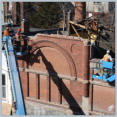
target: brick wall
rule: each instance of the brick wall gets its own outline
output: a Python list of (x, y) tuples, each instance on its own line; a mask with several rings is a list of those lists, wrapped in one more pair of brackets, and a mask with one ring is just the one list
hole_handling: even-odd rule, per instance
[(29, 55), (21, 58), (18, 58), (18, 64), (20, 72), (22, 86), (23, 88), (23, 92), (25, 99), (28, 97), (32, 98), (37, 100), (44, 101), (54, 104), (58, 104), (64, 106), (69, 106), (69, 110), (70, 108), (74, 115), (75, 114), (82, 110), (81, 108), (82, 100), (82, 96), (88, 96), (88, 65), (89, 47), (87, 44), (88, 41), (86, 39), (84, 40), (80, 38), (70, 36), (48, 35), (43, 35), (41, 34), (34, 37), (30, 38), (29, 42), (29, 46), (31, 47)]
[[(89, 108), (90, 106), (89, 110), (93, 111), (91, 112), (96, 112), (99, 116), (99, 114), (102, 115), (102, 114), (109, 115), (114, 115), (115, 113), (115, 89), (114, 82), (112, 83), (105, 82), (102, 80), (94, 79), (93, 80), (91, 76), (93, 72), (91, 68), (90, 70), (90, 89), (89, 93), (90, 91), (89, 96)], [(90, 68), (95, 67), (100, 65), (96, 63), (93, 63), (93, 61), (99, 61), (99, 59), (92, 59), (90, 62)], [(98, 73), (101, 71), (99, 70), (94, 70), (94, 73)]]

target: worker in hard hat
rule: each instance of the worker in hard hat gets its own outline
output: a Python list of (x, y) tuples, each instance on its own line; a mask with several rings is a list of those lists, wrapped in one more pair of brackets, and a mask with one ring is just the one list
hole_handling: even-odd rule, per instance
[(8, 25), (4, 31), (4, 36), (9, 36), (9, 28)]
[(107, 51), (102, 60), (106, 61), (107, 62), (112, 62), (113, 61), (111, 56), (110, 55), (110, 50), (107, 50)]
[[(112, 62), (113, 61), (111, 55), (110, 54), (110, 50), (107, 50), (105, 55), (103, 57), (101, 61)], [(109, 75), (109, 71), (111, 70), (107, 69), (103, 68), (105, 69), (100, 69), (100, 74), (103, 74), (104, 72), (108, 73), (106, 74)]]
[(8, 35), (9, 37), (9, 27), (7, 26), (4, 31), (3, 40), (3, 42), (6, 42), (7, 40)]
[(92, 33), (91, 35), (90, 33), (90, 39), (91, 45), (95, 45), (95, 42), (97, 38), (97, 35)]
[(96, 46), (96, 42), (95, 44), (97, 37), (98, 36), (94, 33), (90, 33), (89, 35), (90, 41), (90, 43), (93, 49), (92, 50), (92, 57), (96, 57), (96, 50), (97, 52)]

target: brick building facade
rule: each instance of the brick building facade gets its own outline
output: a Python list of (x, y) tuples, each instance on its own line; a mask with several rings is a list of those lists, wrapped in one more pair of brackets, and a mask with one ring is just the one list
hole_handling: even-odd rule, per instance
[[(22, 89), (25, 103), (26, 111), (28, 115), (56, 115), (87, 114), (87, 115), (92, 113), (95, 114), (104, 114), (102, 113), (111, 114), (115, 114), (115, 87), (103, 82), (103, 81), (92, 80), (91, 75), (92, 75), (92, 71), (90, 68), (92, 49), (88, 44), (88, 40), (76, 37), (68, 36), (52, 35), (48, 35), (38, 34), (35, 36), (30, 38), (28, 44), (30, 48), (30, 53), (26, 56), (22, 57), (18, 57), (18, 61), (17, 61), (20, 74), (21, 80)], [(81, 20), (86, 16), (85, 12), (84, 3), (77, 3), (75, 11), (75, 20)], [(24, 17), (23, 4), (25, 3), (20, 3), (18, 7), (15, 3), (13, 4), (14, 8), (14, 22), (17, 23), (18, 19), (16, 9), (20, 7), (20, 11), (21, 15), (20, 18), (22, 19)]]
[[(87, 114), (95, 112), (101, 113), (114, 114), (115, 96), (115, 88), (111, 86), (107, 83), (103, 83), (103, 81), (98, 81), (92, 80), (91, 75), (90, 65), (91, 49), (88, 45), (88, 40), (70, 36), (50, 35), (45, 35), (39, 34), (35, 36), (30, 38), (29, 43), (30, 47), (31, 47), (29, 55), (24, 57), (18, 58), (18, 66), (20, 71), (21, 81), (26, 106), (27, 114), (32, 115), (30, 114), (39, 115), (56, 115), (63, 114), (61, 115), (76, 114)], [(108, 112), (109, 107), (112, 109)], [(108, 92), (111, 94), (108, 97)]]
[(9, 23), (8, 18), (9, 20), (9, 15), (12, 19), (14, 24), (20, 24), (20, 23), (24, 17), (24, 13), (25, 3), (23, 2), (5, 2), (3, 3), (4, 15), (4, 21), (5, 23)]

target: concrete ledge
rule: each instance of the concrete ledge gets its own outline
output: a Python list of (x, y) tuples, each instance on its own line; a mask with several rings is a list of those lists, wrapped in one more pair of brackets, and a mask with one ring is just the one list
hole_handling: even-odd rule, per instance
[(82, 99), (82, 108), (85, 114), (88, 115), (89, 115), (89, 111), (88, 113), (89, 107), (89, 97), (87, 97), (83, 96)]
[(51, 105), (47, 105), (47, 103), (45, 104), (38, 101), (38, 103), (34, 101), (27, 99), (25, 101), (27, 115), (72, 115), (72, 111), (71, 110), (67, 108), (65, 109), (66, 108), (62, 108), (60, 107)]

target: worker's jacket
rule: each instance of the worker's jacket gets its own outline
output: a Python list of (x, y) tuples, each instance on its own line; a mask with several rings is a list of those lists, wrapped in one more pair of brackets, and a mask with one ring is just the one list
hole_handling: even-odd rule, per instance
[(108, 54), (106, 54), (105, 56), (104, 54), (103, 60), (108, 62), (112, 61), (112, 57)]
[(4, 31), (4, 36), (8, 36), (9, 34), (9, 32), (6, 28)]

